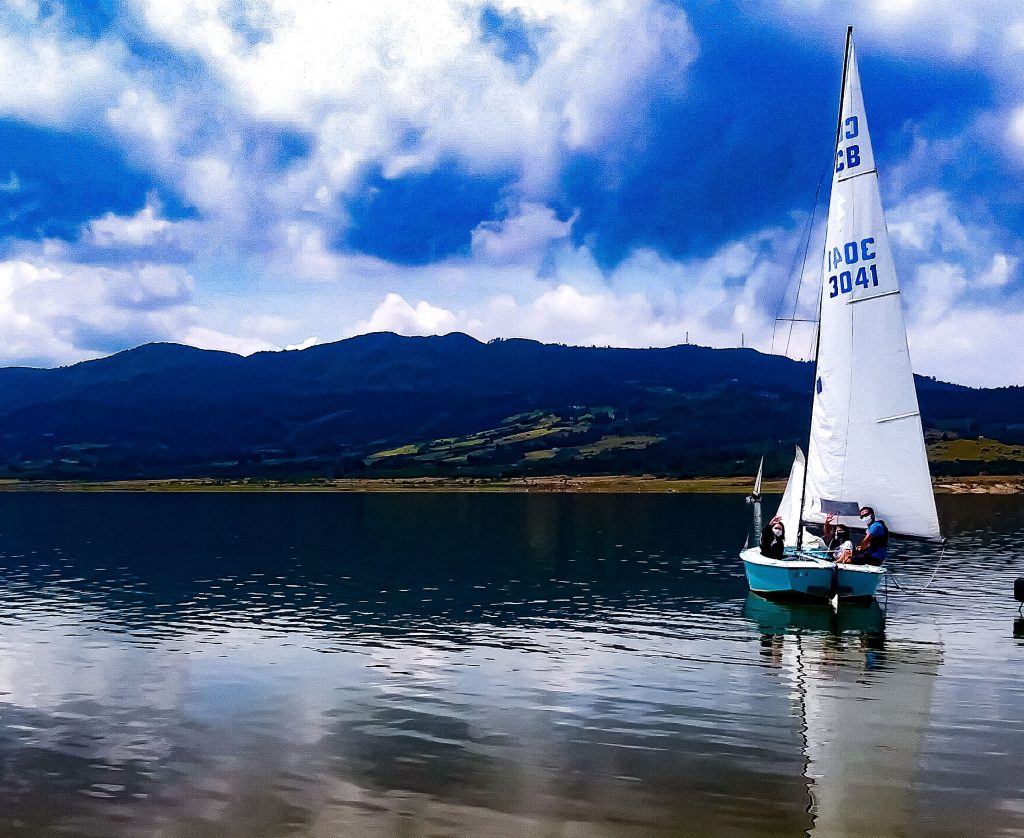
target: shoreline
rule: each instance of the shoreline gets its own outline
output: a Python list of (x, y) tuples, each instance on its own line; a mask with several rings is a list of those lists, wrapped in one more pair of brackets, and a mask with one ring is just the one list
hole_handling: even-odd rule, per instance
[[(667, 493), (748, 495), (751, 489), (751, 479), (743, 477), (665, 478), (649, 476), (547, 476), (513, 478), (430, 477), (349, 479), (343, 478), (296, 482), (254, 479), (227, 480), (207, 478), (142, 479), (117, 481), (0, 480), (0, 491), (13, 492), (337, 492), (360, 493), (388, 492), (396, 493), (438, 492), (556, 493)], [(1024, 476), (982, 476), (932, 478), (936, 494), (1024, 494)], [(766, 494), (781, 494), (785, 486), (785, 480), (764, 480), (761, 491)]]

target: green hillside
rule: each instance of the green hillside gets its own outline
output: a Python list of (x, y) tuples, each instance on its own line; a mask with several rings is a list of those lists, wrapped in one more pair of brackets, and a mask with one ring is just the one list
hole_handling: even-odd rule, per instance
[[(483, 344), (462, 334), (419, 339), (378, 333), (295, 352), (263, 353), (245, 357), (166, 344), (148, 345), (107, 358), (58, 369), (0, 369), (0, 478), (106, 480), (216, 477), (296, 480), (348, 477), (464, 476), (481, 478), (571, 475), (751, 476), (763, 454), (766, 477), (788, 474), (794, 444), (804, 444), (809, 420), (810, 365), (742, 349), (718, 350), (693, 346), (640, 350), (556, 346), (517, 339)], [(979, 390), (918, 378), (918, 390), (934, 474), (1024, 474), (1024, 389)]]

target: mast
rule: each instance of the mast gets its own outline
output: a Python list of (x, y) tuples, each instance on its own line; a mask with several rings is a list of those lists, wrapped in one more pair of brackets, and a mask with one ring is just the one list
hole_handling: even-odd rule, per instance
[[(836, 136), (832, 158), (832, 167), (834, 170), (837, 151), (841, 137), (843, 113), (848, 74), (850, 53), (853, 31), (853, 26), (849, 25), (847, 30), (844, 51), (844, 60), (837, 118)], [(813, 423), (815, 401), (814, 394), (817, 388), (818, 372), (818, 358), (821, 336), (821, 313), (824, 294), (824, 273), (819, 285), (818, 328), (816, 329), (812, 386), (812, 402), (807, 434), (809, 451)], [(799, 507), (797, 518), (797, 549), (801, 549), (802, 543), (804, 505), (806, 496), (808, 469), (804, 468)], [(822, 254), (823, 261), (828, 244), (826, 236)]]

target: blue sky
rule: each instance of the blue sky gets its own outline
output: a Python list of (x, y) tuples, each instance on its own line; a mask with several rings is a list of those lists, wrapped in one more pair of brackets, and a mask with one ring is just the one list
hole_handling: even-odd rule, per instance
[(1024, 7), (1013, 1), (932, 0), (615, 2), (604, 0), (435, 0), (429, 3), (226, 0), (100, 2), (7, 0), (0, 13), (0, 364), (58, 365), (101, 355), (153, 339), (241, 352), (304, 346), (383, 328), (413, 335), (462, 330), (483, 339), (518, 336), (586, 345), (740, 345), (805, 357), (812, 338), (804, 326), (773, 339), (774, 317), (794, 310), (797, 267), (810, 229), (810, 249), (797, 314), (812, 312), (827, 181), (811, 226), (816, 189), (830, 159), (846, 23), (854, 23), (868, 115), (908, 318), (915, 369), (941, 378), (978, 385), (1024, 384), (1024, 158)]

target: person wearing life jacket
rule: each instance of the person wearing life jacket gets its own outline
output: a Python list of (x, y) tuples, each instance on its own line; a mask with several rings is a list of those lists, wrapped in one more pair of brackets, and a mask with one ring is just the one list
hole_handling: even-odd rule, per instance
[(864, 538), (847, 561), (854, 564), (865, 564), (879, 566), (883, 563), (887, 556), (887, 548), (889, 537), (889, 531), (884, 521), (876, 520), (873, 508), (866, 506), (860, 509), (859, 516), (864, 525), (866, 530)]

